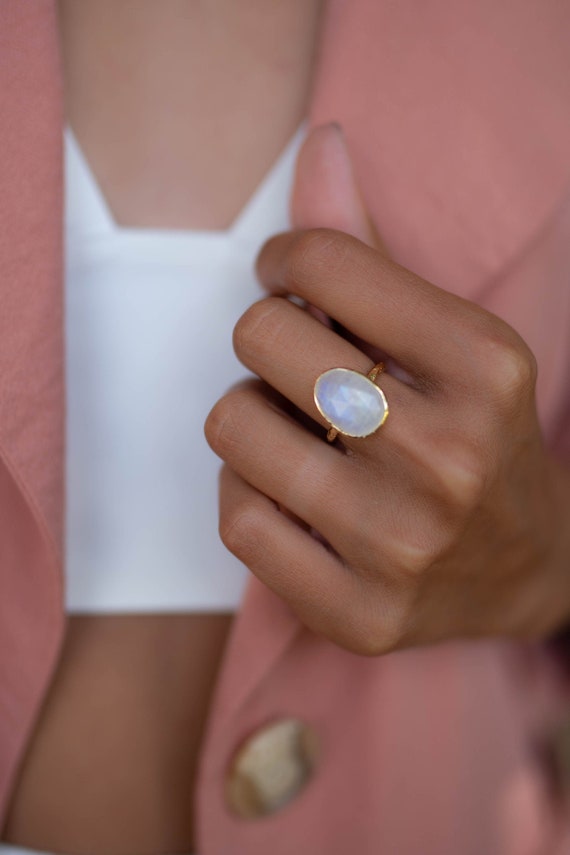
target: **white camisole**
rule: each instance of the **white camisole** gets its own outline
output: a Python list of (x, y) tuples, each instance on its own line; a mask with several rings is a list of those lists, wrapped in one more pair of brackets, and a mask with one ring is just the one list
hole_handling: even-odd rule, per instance
[(219, 462), (204, 440), (203, 423), (212, 405), (231, 385), (248, 374), (232, 352), (232, 328), (242, 312), (263, 295), (252, 270), (255, 257), (264, 239), (289, 227), (288, 202), (296, 155), (304, 133), (302, 126), (230, 228), (222, 231), (184, 231), (123, 227), (116, 224), (70, 129), (65, 129), (66, 235), (65, 303), (67, 387), (66, 528), (66, 606), (69, 613), (181, 612), (234, 610), (238, 607), (246, 580), (247, 569), (224, 548), (218, 536), (217, 481)]

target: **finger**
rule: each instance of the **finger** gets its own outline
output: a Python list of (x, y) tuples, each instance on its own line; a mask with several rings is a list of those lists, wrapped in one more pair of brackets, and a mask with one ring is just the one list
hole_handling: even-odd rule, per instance
[[(358, 578), (347, 570), (321, 543), (281, 513), (273, 501), (249, 484), (226, 465), (222, 470), (220, 485), (220, 535), (227, 548), (239, 559), (266, 585), (289, 604), (303, 623), (316, 633), (325, 636), (341, 646), (359, 653), (371, 651), (372, 645), (363, 616), (362, 602), (363, 594)], [(389, 600), (379, 599), (373, 619), (376, 627), (393, 623)], [(370, 606), (365, 611), (370, 615)]]
[(289, 232), (272, 238), (264, 245), (258, 258), (257, 271), (262, 284), (274, 295), (293, 294), (313, 304), (357, 336), (388, 353), (411, 374), (424, 380), (426, 386), (440, 386), (457, 381), (463, 386), (466, 378), (475, 374), (478, 360), (484, 357), (488, 338), (477, 333), (488, 329), (488, 312), (423, 280), (391, 261), (387, 257), (350, 236), (336, 231), (318, 229), (306, 232)]
[(385, 586), (415, 567), (433, 540), (434, 521), (439, 519), (441, 502), (432, 496), (422, 463), (415, 448), (408, 457), (386, 448), (381, 449), (381, 467), (372, 467), (365, 461), (339, 454), (332, 448), (308, 434), (267, 399), (261, 385), (252, 383), (249, 389), (243, 386), (233, 390), (215, 406), (206, 423), (206, 435), (213, 450), (243, 479), (320, 534), (354, 573), (364, 580), (382, 581)]
[(322, 227), (332, 228), (351, 234), (371, 246), (381, 248), (382, 244), (367, 211), (357, 183), (344, 134), (338, 123), (331, 123), (311, 129), (298, 154), (291, 201), (291, 222), (295, 229)]
[[(294, 228), (328, 227), (344, 231), (377, 248), (384, 249), (381, 240), (367, 211), (356, 180), (343, 131), (337, 123), (330, 123), (312, 129), (305, 139), (297, 157), (290, 209), (290, 219)], [(327, 326), (331, 326), (330, 320), (325, 313), (310, 304), (306, 304), (309, 312)], [(368, 346), (363, 344), (362, 349), (366, 350)]]
[[(238, 322), (234, 331), (234, 345), (237, 355), (244, 365), (257, 374), (305, 413), (324, 426), (329, 426), (316, 407), (314, 399), (314, 384), (319, 375), (330, 368), (345, 367), (366, 374), (372, 367), (369, 357), (289, 301), (279, 298), (268, 298), (253, 305)], [(433, 406), (426, 396), (384, 373), (378, 377), (377, 384), (384, 391), (390, 410), (390, 415), (378, 433), (364, 439), (343, 438), (343, 444), (360, 454), (375, 454), (376, 442), (382, 443), (391, 439), (399, 445), (403, 443), (418, 445), (418, 426), (428, 418), (428, 412)]]
[(358, 479), (357, 467), (346, 457), (308, 432), (281, 411), (262, 393), (260, 384), (251, 384), (249, 388), (241, 386), (230, 392), (215, 405), (206, 422), (206, 437), (214, 452), (245, 480), (323, 535), (339, 553), (345, 555), (351, 551), (346, 534), (352, 516), (363, 517), (367, 481)]

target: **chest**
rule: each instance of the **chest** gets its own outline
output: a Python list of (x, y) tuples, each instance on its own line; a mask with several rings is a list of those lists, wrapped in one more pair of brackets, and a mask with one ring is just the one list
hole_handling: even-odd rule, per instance
[(228, 227), (303, 119), (309, 91), (320, 16), (320, 0), (288, 0), (266, 4), (253, 0), (242, 3), (126, 3), (62, 0), (59, 8), (67, 118), (88, 158), (118, 224), (145, 227), (217, 229)]

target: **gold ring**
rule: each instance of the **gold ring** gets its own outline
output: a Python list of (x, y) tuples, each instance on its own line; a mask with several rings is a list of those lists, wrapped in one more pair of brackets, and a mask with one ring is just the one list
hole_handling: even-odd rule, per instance
[(317, 378), (314, 388), (314, 398), (317, 409), (330, 426), (327, 436), (328, 442), (333, 442), (338, 435), (362, 438), (372, 434), (387, 420), (389, 409), (384, 393), (375, 383), (377, 377), (384, 369), (384, 363), (380, 362), (366, 375), (351, 369), (335, 368), (327, 370)]

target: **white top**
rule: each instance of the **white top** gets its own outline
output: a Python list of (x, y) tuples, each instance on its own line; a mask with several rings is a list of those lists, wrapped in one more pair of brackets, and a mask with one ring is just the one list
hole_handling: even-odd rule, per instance
[(67, 367), (66, 600), (68, 612), (177, 612), (234, 610), (239, 605), (246, 579), (247, 569), (223, 547), (218, 536), (217, 477), (220, 463), (204, 441), (203, 423), (212, 405), (233, 383), (247, 375), (232, 350), (232, 328), (245, 309), (263, 294), (253, 275), (253, 261), (264, 239), (289, 227), (288, 202), (296, 155), (305, 131), (301, 127), (229, 230), (196, 231), (126, 228), (116, 224), (70, 129), (65, 129), (66, 181), (66, 363)]

